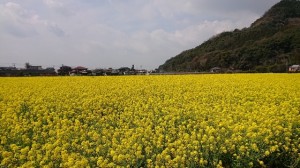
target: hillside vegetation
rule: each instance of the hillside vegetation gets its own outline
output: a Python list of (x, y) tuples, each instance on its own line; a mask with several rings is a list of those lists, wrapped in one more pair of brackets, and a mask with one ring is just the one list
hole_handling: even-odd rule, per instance
[(288, 65), (300, 63), (300, 1), (294, 0), (282, 0), (265, 13), (262, 17), (255, 21), (249, 28), (245, 28), (241, 30), (236, 29), (230, 32), (224, 32), (215, 36), (198, 46), (192, 49), (184, 51), (178, 55), (168, 60), (158, 68), (161, 70), (168, 71), (207, 71), (213, 67), (220, 67), (229, 70), (235, 70), (265, 72), (282, 72), (286, 71)]

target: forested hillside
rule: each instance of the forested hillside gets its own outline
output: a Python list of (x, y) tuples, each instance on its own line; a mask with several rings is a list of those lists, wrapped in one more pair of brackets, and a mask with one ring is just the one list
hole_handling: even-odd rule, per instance
[(208, 71), (214, 67), (221, 67), (224, 71), (231, 70), (253, 71), (260, 72), (286, 72), (288, 65), (296, 64), (300, 64), (300, 1), (296, 0), (282, 0), (265, 13), (262, 17), (255, 21), (249, 28), (245, 28), (241, 30), (236, 29), (230, 32), (224, 32), (215, 36), (198, 46), (192, 49), (184, 51), (178, 55), (168, 60), (162, 65), (158, 69), (169, 72), (174, 71)]

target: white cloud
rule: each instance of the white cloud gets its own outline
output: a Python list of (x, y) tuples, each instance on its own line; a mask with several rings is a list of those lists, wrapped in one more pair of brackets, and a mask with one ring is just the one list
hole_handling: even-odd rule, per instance
[(47, 27), (49, 31), (60, 37), (64, 36), (65, 34), (65, 32), (55, 23), (48, 23), (46, 20), (44, 23), (46, 27)]
[(50, 22), (46, 20), (41, 19), (39, 15), (32, 11), (27, 10), (25, 9), (19, 4), (11, 2), (9, 2), (4, 5), (0, 5), (0, 11), (1, 9), (0, 15), (2, 24), (3, 25), (1, 30), (15, 36), (20, 37), (28, 37), (38, 35), (43, 35), (44, 31), (44, 29), (46, 29), (58, 36), (62, 36), (64, 35), (64, 31), (54, 22)]
[(0, 5), (0, 18), (1, 18), (0, 22), (2, 26), (1, 27), (1, 31), (3, 31), (16, 36), (21, 37), (25, 37), (35, 35), (37, 34), (36, 30), (31, 26), (35, 21), (37, 16), (33, 14), (28, 11), (22, 9), (20, 5), (16, 3), (9, 2), (4, 5)]
[[(182, 51), (195, 47), (212, 36), (218, 33), (248, 26), (257, 18), (263, 14), (277, 0), (268, 0), (249, 2), (234, 0), (223, 1), (209, 0), (152, 0), (148, 1), (132, 0), (127, 1), (115, 0), (98, 1), (94, 0), (85, 1), (81, 0), (30, 0), (26, 1), (16, 0), (9, 2), (5, 0), (0, 0), (0, 61), (24, 63), (24, 61), (48, 66), (65, 64), (70, 65), (81, 65), (91, 67), (110, 67), (130, 66), (134, 64), (138, 67), (142, 66), (149, 69), (156, 68), (166, 60), (178, 54)], [(259, 10), (252, 6), (259, 3)]]
[(50, 7), (54, 8), (58, 8), (63, 7), (63, 5), (62, 1), (56, 0), (44, 0), (45, 4), (49, 6)]

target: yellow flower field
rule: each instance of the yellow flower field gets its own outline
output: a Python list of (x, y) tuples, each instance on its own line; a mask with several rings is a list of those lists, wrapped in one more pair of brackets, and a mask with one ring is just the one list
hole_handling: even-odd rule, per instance
[(229, 74), (227, 75), (185, 75), (163, 76), (128, 76), (106, 77), (39, 77), (17, 78), (0, 78), (0, 167), (152, 167), (296, 167), (300, 167), (300, 74)]

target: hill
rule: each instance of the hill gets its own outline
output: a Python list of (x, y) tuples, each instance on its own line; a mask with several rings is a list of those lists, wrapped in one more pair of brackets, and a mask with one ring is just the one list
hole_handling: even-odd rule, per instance
[(224, 32), (213, 37), (195, 48), (184, 51), (178, 55), (167, 60), (163, 65), (159, 66), (159, 69), (167, 72), (178, 71), (176, 72), (201, 71), (208, 71), (214, 67), (220, 67), (226, 70), (256, 71), (259, 72), (285, 72), (288, 65), (295, 64), (300, 64), (300, 0), (283, 0), (276, 4), (270, 9), (260, 18), (253, 23), (249, 28), (245, 28), (241, 30), (236, 29), (230, 32)]

